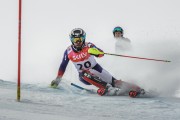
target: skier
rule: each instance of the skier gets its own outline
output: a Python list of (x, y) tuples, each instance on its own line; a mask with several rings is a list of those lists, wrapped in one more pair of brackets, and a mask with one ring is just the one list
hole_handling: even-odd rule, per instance
[[(72, 43), (69, 47), (65, 50), (63, 59), (60, 65), (56, 79), (51, 82), (51, 86), (55, 88), (56, 87), (57, 87), (61, 80), (68, 64), (69, 60), (71, 60), (79, 73), (79, 80), (85, 84), (88, 85), (94, 85), (99, 88), (96, 92), (100, 95), (122, 95), (128, 92), (131, 97), (135, 97), (141, 90), (141, 88), (135, 85), (130, 84), (120, 80), (118, 80), (115, 78), (107, 71), (98, 64), (95, 59), (94, 56), (99, 58), (104, 56), (104, 52), (93, 44), (89, 42), (85, 42), (86, 36), (86, 34), (84, 30), (80, 28), (76, 28), (71, 31), (71, 32), (69, 36)], [(132, 93), (134, 94), (130, 94), (130, 90)]]
[(114, 38), (116, 39), (115, 46), (115, 52), (117, 53), (121, 53), (123, 51), (128, 51), (132, 49), (130, 48), (132, 48), (130, 39), (124, 37), (123, 34), (124, 36), (124, 31), (122, 27), (117, 26), (117, 27), (114, 28), (113, 31)]

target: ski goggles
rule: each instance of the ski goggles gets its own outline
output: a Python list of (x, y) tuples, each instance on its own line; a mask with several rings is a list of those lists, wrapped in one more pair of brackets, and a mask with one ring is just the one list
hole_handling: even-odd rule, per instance
[(71, 40), (73, 43), (82, 42), (84, 41), (84, 37), (77, 37), (75, 38), (71, 38)]

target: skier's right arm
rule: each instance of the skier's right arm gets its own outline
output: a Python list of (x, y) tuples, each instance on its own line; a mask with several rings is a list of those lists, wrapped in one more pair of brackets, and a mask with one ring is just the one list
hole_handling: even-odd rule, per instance
[(59, 68), (57, 77), (62, 77), (65, 71), (69, 61), (68, 54), (67, 55), (67, 50), (64, 52), (64, 56)]
[(60, 82), (65, 71), (68, 64), (69, 60), (67, 52), (67, 49), (64, 53), (64, 56), (59, 68), (57, 77), (56, 78), (56, 79), (51, 82), (51, 87), (56, 88)]

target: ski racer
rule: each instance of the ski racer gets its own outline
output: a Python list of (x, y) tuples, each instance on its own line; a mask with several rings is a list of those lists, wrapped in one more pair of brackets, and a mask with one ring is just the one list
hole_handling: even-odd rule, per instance
[(56, 79), (51, 82), (51, 86), (55, 88), (56, 87), (57, 87), (61, 80), (68, 64), (69, 60), (72, 61), (76, 68), (79, 73), (79, 80), (85, 84), (88, 85), (94, 85), (99, 88), (97, 91), (98, 94), (102, 96), (103, 95), (123, 95), (128, 92), (131, 97), (135, 97), (141, 90), (141, 88), (135, 85), (119, 80), (115, 78), (107, 71), (98, 64), (95, 59), (94, 56), (99, 58), (104, 56), (104, 52), (93, 44), (89, 42), (85, 42), (86, 36), (86, 34), (84, 30), (80, 28), (76, 28), (71, 31), (71, 32), (69, 36), (72, 43), (69, 47), (65, 50), (63, 59), (60, 65)]

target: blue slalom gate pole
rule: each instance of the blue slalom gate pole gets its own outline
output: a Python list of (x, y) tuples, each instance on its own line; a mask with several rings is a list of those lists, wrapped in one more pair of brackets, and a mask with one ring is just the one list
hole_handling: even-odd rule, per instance
[(95, 90), (93, 89), (87, 89), (73, 83), (71, 83), (71, 85), (79, 89), (88, 91), (89, 92), (95, 92)]

